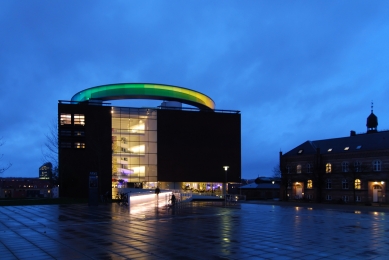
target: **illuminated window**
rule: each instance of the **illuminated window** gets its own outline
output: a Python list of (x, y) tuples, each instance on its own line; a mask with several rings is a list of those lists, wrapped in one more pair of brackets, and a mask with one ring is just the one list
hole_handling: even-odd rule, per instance
[(349, 150), (349, 147), (345, 147), (344, 149), (345, 151)]
[(345, 179), (343, 179), (342, 182), (342, 189), (348, 189), (349, 188), (348, 185), (348, 181)]
[(328, 152), (331, 152), (332, 150), (332, 148), (330, 148), (329, 147)]
[(361, 163), (359, 161), (355, 161), (354, 164), (354, 171), (356, 172), (360, 172), (361, 170)]
[(342, 172), (348, 172), (349, 170), (349, 163), (347, 162), (342, 162)]
[(313, 187), (313, 185), (312, 180), (308, 180), (307, 183), (307, 187), (308, 189), (312, 189)]
[(355, 189), (361, 189), (361, 183), (360, 179), (356, 179), (355, 182)]
[(300, 174), (301, 172), (301, 165), (297, 165), (297, 173)]
[(75, 144), (75, 148), (82, 149), (86, 148), (85, 147), (85, 143), (76, 142)]
[(70, 125), (71, 123), (71, 114), (61, 113), (60, 118), (60, 124), (63, 125)]
[(82, 114), (74, 114), (74, 125), (80, 125), (84, 126), (85, 124), (85, 116)]
[(326, 173), (331, 173), (332, 169), (332, 167), (331, 163), (327, 163), (326, 166)]
[(331, 189), (332, 187), (332, 183), (330, 179), (327, 179), (326, 185), (326, 189)]
[(377, 160), (373, 161), (373, 171), (381, 171), (381, 162), (380, 160)]

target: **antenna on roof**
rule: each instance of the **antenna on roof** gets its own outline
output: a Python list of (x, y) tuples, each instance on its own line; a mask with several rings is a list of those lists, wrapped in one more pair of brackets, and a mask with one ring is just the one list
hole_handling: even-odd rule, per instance
[(373, 113), (373, 101), (371, 101), (371, 113)]

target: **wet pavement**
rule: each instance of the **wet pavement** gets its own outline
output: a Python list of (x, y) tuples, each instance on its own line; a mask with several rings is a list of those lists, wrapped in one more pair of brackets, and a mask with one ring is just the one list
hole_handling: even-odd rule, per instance
[(387, 259), (389, 251), (389, 216), (387, 210), (378, 210), (367, 207), (358, 208), (348, 207), (329, 208), (307, 204), (294, 206), (283, 203), (245, 203), (228, 207), (212, 202), (200, 202), (188, 203), (173, 210), (162, 203), (139, 203), (131, 203), (130, 207), (110, 203), (92, 207), (80, 204), (76, 205), (6, 206), (0, 208), (0, 259), (223, 259)]

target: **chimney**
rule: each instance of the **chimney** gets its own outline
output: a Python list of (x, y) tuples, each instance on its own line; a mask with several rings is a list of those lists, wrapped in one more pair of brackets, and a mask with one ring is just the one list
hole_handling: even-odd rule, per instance
[(353, 130), (350, 131), (350, 136), (356, 136), (356, 132)]

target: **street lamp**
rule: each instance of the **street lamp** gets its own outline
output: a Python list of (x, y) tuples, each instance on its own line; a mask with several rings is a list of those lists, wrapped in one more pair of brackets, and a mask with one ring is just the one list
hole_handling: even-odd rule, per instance
[(225, 171), (225, 181), (223, 189), (224, 199), (226, 199), (226, 192), (227, 178), (227, 171), (229, 168), (229, 166), (223, 166), (223, 167)]

